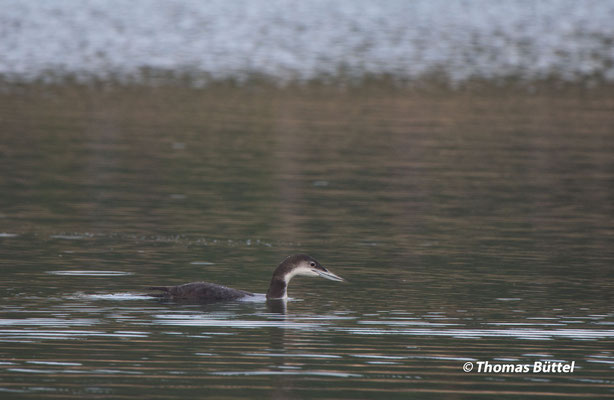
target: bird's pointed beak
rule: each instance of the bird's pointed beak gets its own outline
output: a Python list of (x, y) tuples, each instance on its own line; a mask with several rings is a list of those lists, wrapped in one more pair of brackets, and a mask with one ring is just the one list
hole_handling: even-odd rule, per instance
[(319, 270), (315, 271), (319, 274), (319, 276), (330, 280), (337, 281), (344, 281), (344, 279), (327, 270), (328, 271), (324, 271)]

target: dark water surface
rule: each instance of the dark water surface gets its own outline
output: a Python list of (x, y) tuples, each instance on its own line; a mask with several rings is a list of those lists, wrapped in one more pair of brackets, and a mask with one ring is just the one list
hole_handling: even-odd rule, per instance
[[(0, 330), (0, 398), (221, 398), (334, 399), (523, 397), (580, 398), (614, 397), (614, 111), (614, 96), (606, 92), (527, 94), (492, 90), (474, 94), (361, 89), (343, 91), (330, 89), (213, 88), (201, 91), (175, 88), (90, 89), (75, 87), (44, 89), (33, 87), (0, 93), (0, 264), (2, 268)], [(208, 280), (264, 294), (273, 269), (282, 258), (295, 252), (309, 253), (349, 282), (343, 283), (300, 277), (291, 283), (288, 303), (236, 302), (206, 305), (163, 303), (144, 296), (146, 286)], [(573, 373), (477, 373), (478, 360), (493, 364), (576, 363)], [(475, 363), (473, 372), (462, 372), (465, 362)]]

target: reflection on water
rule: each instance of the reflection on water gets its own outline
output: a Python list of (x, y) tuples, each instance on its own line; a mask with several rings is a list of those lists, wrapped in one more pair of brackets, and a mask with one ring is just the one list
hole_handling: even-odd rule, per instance
[(109, 276), (128, 275), (132, 274), (131, 272), (113, 271), (93, 271), (76, 270), (72, 271), (49, 271), (46, 273), (57, 275), (64, 275), (85, 276)]
[[(569, 387), (582, 387), (595, 393), (608, 393), (611, 387), (609, 372), (614, 364), (614, 356), (607, 347), (614, 335), (611, 325), (612, 315), (587, 315), (583, 317), (562, 314), (545, 320), (522, 316), (510, 327), (501, 327), (492, 314), (482, 312), (476, 324), (474, 315), (449, 316), (443, 311), (412, 312), (397, 310), (355, 310), (310, 311), (310, 301), (289, 301), (286, 314), (272, 313), (264, 304), (239, 302), (199, 305), (163, 303), (134, 294), (68, 296), (63, 299), (30, 301), (29, 308), (14, 306), (4, 308), (0, 337), (14, 357), (0, 363), (6, 382), (18, 392), (40, 394), (36, 388), (23, 384), (39, 385), (37, 375), (52, 376), (49, 388), (65, 388), (79, 394), (88, 393), (90, 386), (74, 383), (74, 375), (79, 374), (104, 387), (109, 396), (124, 391), (116, 379), (140, 387), (123, 377), (138, 376), (149, 382), (142, 392), (154, 396), (157, 390), (168, 390), (165, 395), (177, 395), (171, 388), (182, 384), (187, 394), (203, 386), (224, 392), (227, 384), (237, 385), (236, 396), (243, 390), (273, 390), (317, 394), (321, 391), (331, 394), (348, 395), (383, 391), (393, 396), (410, 392), (449, 393), (438, 388), (444, 383), (458, 393), (477, 394), (492, 390), (503, 390), (518, 394), (543, 394), (540, 390), (555, 390), (556, 396), (562, 396)], [(479, 361), (529, 363), (535, 361), (576, 362), (580, 368), (572, 375), (499, 375), (468, 375), (460, 371), (462, 363)], [(267, 377), (292, 377), (299, 380), (271, 381)], [(232, 380), (231, 377), (260, 377), (255, 380)], [(334, 302), (340, 308), (345, 306), (342, 297)], [(467, 383), (478, 385), (476, 389), (466, 390)], [(585, 327), (570, 326), (579, 320)], [(49, 315), (45, 319), (31, 314)], [(323, 302), (322, 296), (311, 301)], [(230, 379), (227, 383), (215, 379)]]
[[(214, 397), (338, 398), (477, 397), (502, 392), (519, 397), (612, 397), (614, 353), (612, 186), (614, 167), (612, 99), (604, 94), (559, 96), (435, 94), (362, 89), (350, 92), (315, 89), (291, 90), (214, 88), (204, 92), (184, 89), (109, 89), (98, 93), (82, 88), (3, 94), (1, 164), (6, 173), (0, 182), (0, 244), (3, 272), (0, 323), (0, 389), (3, 397), (126, 397), (167, 398), (202, 397), (203, 390)], [(263, 294), (247, 301), (205, 304), (165, 303), (147, 295), (147, 287), (206, 280), (257, 293), (265, 292), (274, 268), (285, 256), (301, 251), (309, 253), (349, 281), (343, 284), (316, 278), (297, 278), (289, 285), (290, 300), (267, 302)], [(484, 374), (463, 372), (463, 363), (480, 361), (495, 363), (573, 362), (577, 369), (571, 374)]]

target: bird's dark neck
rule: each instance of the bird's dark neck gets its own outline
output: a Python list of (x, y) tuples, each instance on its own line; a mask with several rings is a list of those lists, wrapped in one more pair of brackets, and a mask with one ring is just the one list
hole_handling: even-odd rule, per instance
[(267, 299), (278, 299), (287, 297), (287, 283), (282, 278), (274, 277), (271, 281), (269, 288), (266, 295)]

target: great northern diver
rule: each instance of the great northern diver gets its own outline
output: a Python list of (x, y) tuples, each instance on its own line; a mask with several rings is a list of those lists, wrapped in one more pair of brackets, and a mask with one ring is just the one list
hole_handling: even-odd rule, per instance
[[(317, 276), (336, 281), (342, 281), (344, 279), (332, 273), (313, 258), (304, 254), (297, 254), (288, 257), (281, 262), (274, 272), (266, 296), (267, 299), (287, 299), (287, 287), (290, 281), (293, 277), (298, 275), (309, 276)], [(211, 301), (234, 300), (255, 295), (252, 293), (208, 282), (194, 282), (176, 286), (158, 286), (148, 288), (151, 290), (159, 290), (163, 292), (153, 296), (176, 300), (191, 300), (204, 302)]]

